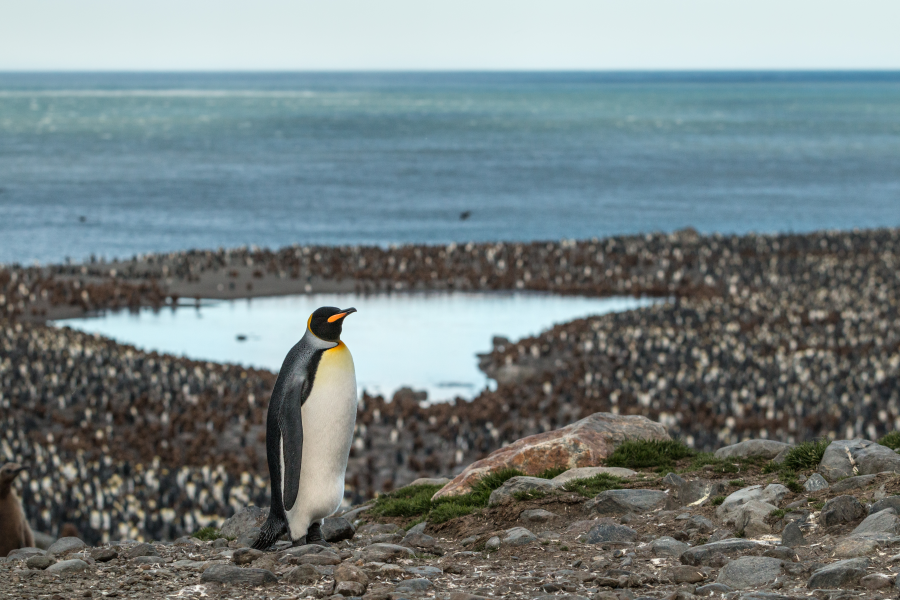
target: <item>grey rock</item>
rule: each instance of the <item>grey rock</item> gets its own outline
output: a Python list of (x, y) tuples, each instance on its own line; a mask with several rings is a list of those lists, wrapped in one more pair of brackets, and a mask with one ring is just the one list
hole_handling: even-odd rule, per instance
[(832, 442), (826, 449), (818, 469), (830, 482), (842, 478), (857, 475), (869, 475), (887, 471), (900, 472), (900, 455), (889, 448), (868, 440), (858, 438)]
[(418, 533), (424, 533), (425, 530), (428, 524), (426, 521), (422, 521), (407, 530), (407, 534)]
[(772, 527), (768, 524), (766, 520), (770, 513), (777, 509), (774, 505), (756, 500), (752, 500), (740, 506), (735, 517), (735, 526), (738, 531), (743, 531), (746, 536), (751, 537), (757, 537), (768, 534), (772, 532)]
[(894, 584), (894, 578), (882, 573), (875, 573), (862, 577), (860, 580), (860, 585), (867, 589), (872, 590), (882, 589), (890, 587)]
[(320, 580), (322, 576), (319, 573), (312, 565), (303, 564), (295, 567), (286, 573), (282, 579), (284, 583), (299, 585), (310, 585), (315, 583)]
[(863, 518), (867, 513), (866, 508), (853, 496), (845, 495), (833, 498), (827, 501), (821, 511), (820, 522), (824, 527), (829, 527), (859, 520)]
[(154, 556), (159, 555), (157, 551), (151, 544), (145, 543), (139, 543), (133, 546), (132, 546), (125, 551), (124, 556), (129, 559), (132, 559), (143, 556)]
[(356, 524), (356, 520), (359, 519), (360, 515), (365, 512), (372, 509), (373, 505), (371, 504), (367, 504), (360, 506), (352, 507), (348, 510), (336, 516), (340, 516), (346, 519), (352, 523)]
[(737, 515), (740, 506), (752, 500), (764, 502), (777, 507), (789, 492), (785, 486), (778, 484), (770, 484), (764, 488), (760, 485), (749, 486), (736, 491), (729, 495), (716, 510), (716, 517), (727, 523), (733, 523)]
[(236, 538), (235, 543), (238, 548), (247, 548), (252, 546), (256, 541), (260, 532), (260, 528), (252, 528)]
[(855, 586), (866, 573), (869, 563), (868, 559), (862, 558), (854, 558), (838, 561), (817, 570), (810, 577), (806, 586), (810, 589), (830, 589)]
[(537, 540), (537, 536), (527, 529), (520, 527), (516, 527), (507, 531), (505, 536), (502, 540), (502, 544), (512, 546), (527, 545)]
[(359, 582), (353, 581), (340, 581), (335, 584), (334, 593), (336, 596), (349, 597), (360, 597), (366, 592), (366, 586)]
[(226, 538), (238, 538), (245, 534), (251, 530), (260, 528), (265, 521), (268, 515), (268, 509), (263, 509), (256, 506), (249, 506), (241, 509), (223, 523), (220, 529), (220, 534)]
[(76, 537), (62, 537), (55, 542), (46, 550), (50, 553), (58, 556), (66, 554), (74, 551), (78, 551), (86, 547), (86, 544), (80, 539)]
[(398, 559), (405, 558), (412, 558), (414, 554), (413, 550), (399, 545), (376, 543), (365, 547), (360, 552), (361, 556), (365, 562), (392, 562)]
[(218, 564), (212, 566), (205, 570), (201, 576), (201, 581), (225, 584), (241, 584), (257, 586), (277, 583), (277, 577), (270, 571), (264, 569), (248, 568), (242, 568), (230, 565)]
[(635, 476), (636, 472), (629, 469), (614, 467), (583, 467), (571, 469), (555, 477), (551, 480), (556, 486), (560, 486), (572, 480), (589, 478), (601, 474), (606, 474), (617, 477), (627, 478)]
[(635, 530), (623, 525), (607, 524), (599, 524), (590, 529), (587, 533), (585, 539), (585, 543), (590, 544), (595, 544), (607, 542), (633, 542), (637, 539), (638, 535)]
[(799, 525), (795, 522), (790, 522), (784, 529), (782, 532), (782, 545), (794, 548), (805, 544), (805, 538)]
[(627, 490), (610, 490), (602, 492), (585, 504), (585, 510), (594, 514), (609, 516), (618, 516), (630, 513), (637, 513), (641, 514), (664, 508), (666, 504), (667, 494), (657, 490), (629, 489)]
[(7, 561), (17, 561), (26, 560), (32, 556), (38, 555), (42, 556), (47, 554), (46, 550), (41, 549), (34, 547), (25, 547), (12, 550), (7, 554)]
[(895, 509), (891, 508), (887, 508), (876, 513), (867, 516), (853, 531), (851, 535), (855, 537), (867, 536), (871, 534), (886, 534), (892, 536), (900, 535), (900, 520), (897, 516)]
[(677, 584), (694, 584), (703, 581), (707, 578), (706, 574), (700, 569), (696, 567), (685, 565), (675, 565), (669, 572), (672, 581)]
[(443, 570), (437, 567), (429, 566), (419, 566), (407, 567), (403, 570), (408, 573), (413, 575), (424, 576), (438, 576), (443, 574)]
[(330, 548), (315, 544), (307, 544), (299, 546), (294, 546), (281, 551), (282, 555), (287, 556), (300, 557), (308, 554), (331, 553), (335, 552)]
[(680, 560), (683, 564), (698, 566), (707, 564), (712, 557), (716, 555), (722, 555), (730, 558), (739, 556), (741, 553), (758, 548), (759, 543), (750, 540), (733, 538), (709, 543), (691, 548), (686, 551), (681, 555)]
[(793, 445), (771, 440), (756, 439), (745, 441), (718, 449), (715, 453), (715, 458), (721, 459), (734, 458), (739, 458), (762, 457), (768, 459), (772, 459), (782, 452), (793, 447)]
[(784, 546), (775, 546), (766, 550), (763, 555), (767, 557), (779, 559), (785, 561), (792, 561), (798, 558), (797, 553), (792, 548)]
[(366, 535), (368, 536), (382, 534), (397, 533), (403, 531), (400, 527), (394, 524), (388, 524), (370, 523), (362, 526), (357, 529), (357, 533), (360, 535)]
[(878, 476), (871, 474), (873, 475), (862, 475), (853, 477), (849, 477), (836, 482), (830, 488), (831, 493), (837, 494), (841, 494), (866, 487), (874, 483)]
[(420, 533), (409, 533), (402, 539), (401, 544), (405, 546), (425, 550), (431, 552), (436, 549), (436, 541), (433, 537)]
[(53, 536), (37, 531), (33, 531), (33, 534), (35, 547), (46, 550), (58, 539)]
[(452, 481), (448, 478), (439, 477), (435, 478), (420, 478), (415, 480), (410, 483), (407, 487), (419, 485), (439, 485), (443, 486)]
[(83, 572), (89, 570), (90, 567), (88, 563), (80, 559), (70, 559), (68, 560), (60, 561), (46, 568), (45, 572), (56, 574), (67, 574)]
[(314, 553), (308, 553), (298, 557), (295, 561), (300, 564), (306, 564), (320, 566), (339, 565), (341, 562), (339, 555), (329, 551), (328, 552)]
[(782, 572), (782, 560), (768, 557), (749, 556), (737, 558), (728, 563), (721, 569), (716, 581), (736, 589), (745, 589), (763, 586), (772, 583)]
[(432, 581), (422, 578), (414, 579), (404, 580), (395, 586), (395, 591), (410, 592), (419, 592), (427, 590), (433, 587)]
[(497, 536), (493, 536), (488, 539), (485, 545), (485, 549), (489, 551), (495, 551), (499, 549), (501, 544), (500, 538)]
[(701, 479), (687, 481), (674, 473), (669, 473), (662, 481), (671, 492), (667, 504), (667, 508), (693, 505), (697, 506), (705, 504), (711, 498), (726, 493), (726, 482)]
[(132, 559), (132, 563), (136, 565), (140, 565), (144, 564), (151, 565), (155, 564), (160, 565), (166, 562), (167, 560), (157, 555), (147, 555), (145, 556), (140, 556)]
[(543, 509), (531, 509), (521, 512), (519, 519), (530, 522), (542, 523), (558, 516), (554, 513)]
[(344, 517), (330, 517), (324, 519), (321, 527), (323, 536), (325, 540), (332, 543), (351, 539), (355, 536), (356, 531), (352, 523)]
[(828, 488), (829, 486), (828, 482), (822, 475), (815, 473), (807, 479), (803, 486), (806, 491), (812, 492)]
[(678, 557), (690, 547), (688, 544), (679, 541), (669, 536), (663, 536), (650, 543), (650, 547), (651, 553), (655, 556), (665, 556)]
[(554, 484), (549, 480), (535, 477), (521, 476), (511, 478), (498, 488), (492, 492), (489, 498), (489, 505), (494, 506), (502, 503), (514, 501), (515, 494), (534, 491), (543, 492), (549, 492), (555, 488)]
[(871, 539), (858, 539), (850, 537), (839, 540), (834, 549), (832, 555), (837, 558), (853, 558), (871, 555), (879, 550), (879, 543)]
[(884, 498), (872, 504), (869, 508), (869, 514), (874, 514), (886, 509), (892, 508), (900, 514), (900, 496), (895, 495)]
[(44, 570), (56, 562), (55, 558), (45, 555), (37, 555), (29, 557), (26, 561), (26, 565), (29, 569)]
[(250, 564), (263, 556), (265, 552), (250, 548), (243, 548), (235, 551), (232, 555), (232, 561), (238, 565), (245, 565)]
[(689, 523), (689, 527), (697, 528), (700, 533), (709, 533), (715, 530), (715, 524), (709, 519), (701, 515), (695, 515), (690, 518)]
[(706, 585), (697, 587), (695, 591), (695, 595), (703, 597), (707, 596), (711, 596), (715, 594), (721, 594), (723, 595), (734, 590), (730, 587), (721, 583), (713, 583)]
[(181, 559), (183, 560), (174, 561), (171, 566), (178, 570), (185, 570), (202, 572), (210, 562), (206, 561), (198, 561), (186, 559)]

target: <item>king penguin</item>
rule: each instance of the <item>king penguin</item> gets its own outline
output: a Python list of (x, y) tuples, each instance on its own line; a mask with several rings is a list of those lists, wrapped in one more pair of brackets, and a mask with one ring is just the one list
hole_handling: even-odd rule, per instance
[(267, 411), (266, 438), (267, 458), (271, 483), (271, 508), (253, 548), (266, 549), (287, 532), (294, 544), (315, 543), (326, 544), (322, 536), (321, 521), (339, 508), (344, 492), (344, 480), (355, 424), (358, 400), (354, 364), (351, 354), (340, 338), (344, 319), (357, 310), (320, 307), (309, 318), (304, 336), (288, 353), (279, 372)]

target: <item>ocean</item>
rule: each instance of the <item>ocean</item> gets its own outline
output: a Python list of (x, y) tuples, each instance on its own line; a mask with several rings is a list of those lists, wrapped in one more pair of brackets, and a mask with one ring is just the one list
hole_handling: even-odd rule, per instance
[(358, 244), (583, 238), (694, 227), (702, 232), (782, 232), (900, 225), (900, 73), (262, 73), (87, 73), (53, 74), (0, 73), (0, 263), (52, 262), (196, 248), (306, 244)]

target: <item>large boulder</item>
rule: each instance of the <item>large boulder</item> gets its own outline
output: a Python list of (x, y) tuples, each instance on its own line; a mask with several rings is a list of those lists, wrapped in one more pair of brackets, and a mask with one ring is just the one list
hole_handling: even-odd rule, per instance
[(847, 495), (832, 498), (826, 502), (821, 511), (819, 520), (822, 525), (826, 527), (834, 526), (863, 519), (867, 513), (866, 507), (853, 496)]
[(570, 469), (550, 480), (557, 486), (561, 486), (570, 481), (577, 479), (586, 479), (601, 474), (606, 474), (617, 477), (627, 478), (637, 475), (635, 471), (626, 468), (608, 467), (584, 467), (578, 468)]
[(900, 519), (893, 508), (887, 508), (878, 512), (867, 516), (851, 533), (852, 537), (878, 538), (891, 539), (896, 538), (900, 533)]
[(734, 522), (742, 505), (753, 500), (771, 504), (777, 507), (789, 491), (785, 486), (778, 484), (771, 484), (763, 488), (760, 484), (743, 488), (729, 495), (716, 510), (716, 516), (727, 524)]
[(774, 505), (756, 500), (752, 500), (739, 507), (735, 520), (735, 527), (738, 531), (742, 531), (746, 537), (755, 538), (772, 533), (772, 527), (766, 520), (769, 515), (777, 508)]
[(238, 511), (224, 522), (220, 529), (220, 533), (223, 537), (231, 539), (238, 538), (254, 529), (261, 527), (268, 516), (268, 508), (264, 509), (256, 506), (247, 506)]
[(686, 481), (678, 475), (670, 472), (663, 480), (663, 484), (671, 491), (666, 508), (674, 508), (684, 506), (698, 506), (704, 504), (714, 497), (725, 494), (727, 484), (723, 481), (718, 481), (699, 479)]
[(516, 468), (528, 475), (536, 475), (550, 468), (573, 468), (597, 466), (612, 453), (616, 446), (628, 439), (667, 440), (671, 438), (662, 425), (641, 416), (596, 413), (563, 428), (526, 437), (494, 452), (485, 458), (472, 464), (434, 495), (433, 499), (464, 494), (470, 491), (473, 484), (488, 474), (506, 468)]
[(584, 509), (589, 513), (607, 516), (619, 516), (629, 513), (643, 514), (661, 509), (666, 505), (667, 493), (656, 490), (633, 489), (625, 490), (610, 490), (602, 492), (585, 504)]
[(729, 558), (734, 558), (739, 556), (744, 553), (758, 549), (761, 543), (745, 539), (731, 538), (693, 547), (684, 552), (680, 557), (680, 562), (687, 565), (698, 566), (708, 564), (711, 559), (719, 555)]
[(817, 570), (812, 574), (807, 584), (808, 589), (831, 589), (855, 586), (866, 573), (869, 563), (868, 558), (854, 558), (838, 561)]
[(772, 440), (754, 439), (723, 447), (719, 449), (715, 452), (715, 459), (762, 457), (766, 459), (773, 459), (782, 452), (793, 447), (792, 445)]
[(818, 467), (818, 471), (831, 481), (856, 475), (870, 475), (888, 471), (900, 473), (900, 455), (891, 449), (868, 440), (857, 438), (849, 440), (835, 441), (828, 446)]
[(745, 589), (759, 587), (769, 584), (775, 581), (782, 571), (783, 561), (775, 558), (765, 557), (748, 556), (738, 558), (726, 564), (720, 571), (717, 579), (717, 583), (725, 584), (734, 589)]

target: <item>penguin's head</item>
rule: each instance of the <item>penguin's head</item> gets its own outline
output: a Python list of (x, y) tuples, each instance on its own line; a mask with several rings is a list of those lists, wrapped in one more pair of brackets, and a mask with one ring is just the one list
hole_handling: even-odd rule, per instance
[(3, 465), (0, 469), (0, 485), (8, 485), (16, 478), (19, 473), (26, 470), (26, 468), (17, 463), (11, 462)]
[(357, 312), (355, 308), (341, 309), (334, 307), (321, 307), (312, 313), (308, 321), (308, 328), (314, 335), (323, 340), (331, 342), (339, 342), (342, 329), (343, 319), (351, 313)]

